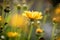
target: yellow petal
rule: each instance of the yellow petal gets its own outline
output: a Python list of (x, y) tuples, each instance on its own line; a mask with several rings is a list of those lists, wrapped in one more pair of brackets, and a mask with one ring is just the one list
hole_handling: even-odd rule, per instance
[(39, 28), (37, 30), (36, 28), (36, 33), (39, 33), (37, 32), (42, 33), (43, 31), (43, 30)]

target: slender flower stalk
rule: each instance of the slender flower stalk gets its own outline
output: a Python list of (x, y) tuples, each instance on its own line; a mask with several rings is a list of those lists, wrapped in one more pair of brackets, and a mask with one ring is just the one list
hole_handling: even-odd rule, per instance
[(18, 37), (17, 36), (16, 40), (20, 40), (21, 39), (21, 35), (22, 29), (20, 29), (18, 30), (17, 28), (17, 32), (20, 33)]
[(57, 25), (57, 23), (55, 23), (53, 24), (52, 35), (51, 40), (54, 40), (55, 39), (54, 36)]
[(44, 25), (47, 19), (47, 16), (49, 15), (45, 15), (43, 21), (43, 23)]
[(33, 22), (31, 22), (31, 26), (29, 35), (28, 36), (28, 40), (30, 40), (32, 31), (33, 29)]
[(45, 13), (43, 21), (44, 25), (45, 24), (49, 15), (49, 8), (46, 8), (45, 12), (43, 13)]
[(54, 22), (53, 26), (52, 35), (51, 40), (54, 40), (54, 36), (56, 28), (58, 24), (59, 22), (60, 24), (60, 17), (59, 16), (57, 17), (53, 17), (53, 22)]
[(12, 40), (10, 37), (9, 40)]

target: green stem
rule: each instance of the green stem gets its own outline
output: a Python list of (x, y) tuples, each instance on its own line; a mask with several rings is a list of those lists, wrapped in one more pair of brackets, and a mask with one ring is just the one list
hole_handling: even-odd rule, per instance
[(4, 17), (4, 11), (5, 5), (6, 1), (5, 3), (6, 0), (4, 0), (3, 3), (2, 15), (3, 19)]
[(12, 40), (10, 37), (9, 40)]
[(52, 31), (52, 35), (51, 40), (54, 40), (54, 36), (57, 25), (58, 24), (54, 23)]
[(45, 15), (43, 20), (43, 24), (46, 22), (47, 18), (48, 15)]
[(32, 31), (33, 30), (33, 26), (31, 22), (31, 25), (30, 32), (28, 36), (28, 40), (30, 40)]
[(22, 33), (21, 35), (22, 29), (19, 29), (18, 31), (20, 34), (18, 40), (22, 39), (21, 38)]

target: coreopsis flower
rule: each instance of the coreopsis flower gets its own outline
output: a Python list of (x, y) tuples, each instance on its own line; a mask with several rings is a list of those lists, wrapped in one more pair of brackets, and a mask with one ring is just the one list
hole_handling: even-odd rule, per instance
[(2, 18), (0, 15), (0, 20), (1, 22)]
[(16, 32), (8, 32), (7, 35), (9, 37), (16, 37), (20, 35)]
[(0, 25), (1, 25), (5, 22), (3, 17), (1, 15), (0, 17)]
[(29, 23), (29, 19), (18, 14), (14, 14), (14, 16), (13, 14), (9, 22), (11, 24), (8, 24), (14, 27), (24, 27), (28, 25)]
[(39, 28), (37, 28), (36, 31), (36, 36), (39, 36), (37, 37), (42, 36), (43, 32), (43, 30)]
[(42, 33), (44, 31), (42, 29), (38, 28), (36, 29), (36, 33)]
[(59, 15), (60, 13), (60, 7), (58, 7), (55, 9), (55, 13)]
[(60, 37), (57, 37), (56, 40), (60, 40)]
[(54, 17), (53, 20), (53, 22), (57, 22), (60, 23), (60, 17)]
[(25, 11), (22, 15), (31, 19), (42, 19), (42, 17), (43, 17), (41, 12), (34, 11), (30, 12), (32, 11)]

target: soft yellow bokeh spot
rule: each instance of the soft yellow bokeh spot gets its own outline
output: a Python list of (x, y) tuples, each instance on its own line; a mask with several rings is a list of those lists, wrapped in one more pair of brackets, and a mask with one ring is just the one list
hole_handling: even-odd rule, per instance
[(56, 40), (60, 40), (60, 36), (59, 38), (58, 36)]
[(20, 35), (16, 32), (8, 32), (7, 35), (9, 37), (16, 37)]
[(18, 14), (16, 14), (12, 15), (12, 16), (9, 23), (11, 24), (8, 24), (14, 27), (23, 27), (28, 25), (29, 23), (29, 19), (27, 19), (27, 18), (23, 16)]
[(60, 7), (57, 7), (55, 10), (56, 15), (57, 14), (60, 14)]

